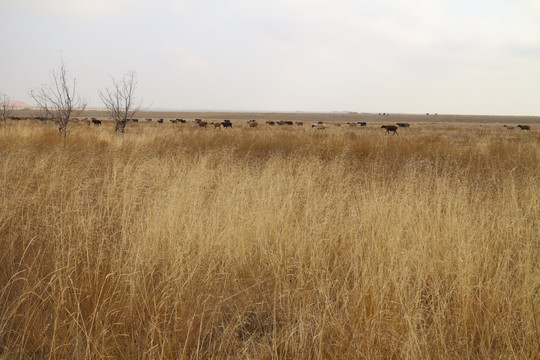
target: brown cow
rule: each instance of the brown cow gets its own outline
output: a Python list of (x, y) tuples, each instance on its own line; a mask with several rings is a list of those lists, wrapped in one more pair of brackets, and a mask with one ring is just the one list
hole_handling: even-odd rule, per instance
[(380, 127), (385, 129), (387, 129), (386, 130), (385, 134), (391, 132), (393, 132), (395, 136), (396, 135), (398, 134), (397, 131), (398, 127), (394, 125), (384, 125)]

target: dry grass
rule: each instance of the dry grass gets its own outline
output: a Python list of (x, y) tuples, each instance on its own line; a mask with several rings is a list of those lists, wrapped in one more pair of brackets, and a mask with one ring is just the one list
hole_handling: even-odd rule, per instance
[(56, 129), (28, 121), (10, 123), (0, 134), (0, 359), (52, 358), (239, 359), (536, 358), (540, 357), (540, 132), (509, 132), (496, 125), (454, 124), (424, 124), (401, 130), (401, 136), (385, 136), (378, 125), (363, 129), (333, 128), (323, 131), (306, 128), (235, 127), (230, 131), (152, 123), (129, 126), (124, 146), (108, 124), (100, 128), (74, 123), (64, 144)]

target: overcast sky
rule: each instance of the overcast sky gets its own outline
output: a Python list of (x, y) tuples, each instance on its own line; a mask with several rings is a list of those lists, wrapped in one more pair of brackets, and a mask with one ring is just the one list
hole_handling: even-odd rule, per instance
[(70, 74), (76, 77), (79, 91), (93, 107), (102, 107), (97, 91), (111, 85), (111, 77), (119, 78), (126, 71), (135, 71), (138, 79), (137, 94), (150, 109), (278, 111), (347, 111), (370, 112), (540, 115), (540, 0), (186, 0), (0, 0), (0, 32), (2, 39), (0, 58), (0, 92), (33, 105), (28, 91), (50, 81), (51, 70), (57, 68), (62, 56)]

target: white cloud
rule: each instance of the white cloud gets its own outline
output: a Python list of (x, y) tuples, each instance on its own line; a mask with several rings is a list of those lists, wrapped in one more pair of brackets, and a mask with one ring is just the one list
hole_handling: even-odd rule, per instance
[(190, 71), (209, 71), (215, 68), (208, 62), (203, 59), (176, 45), (170, 46), (170, 50), (173, 56), (174, 64), (183, 70)]
[(95, 17), (119, 14), (127, 9), (139, 7), (150, 2), (147, 0), (61, 0), (19, 0), (11, 2), (7, 6), (7, 8), (61, 15), (66, 16), (91, 17)]

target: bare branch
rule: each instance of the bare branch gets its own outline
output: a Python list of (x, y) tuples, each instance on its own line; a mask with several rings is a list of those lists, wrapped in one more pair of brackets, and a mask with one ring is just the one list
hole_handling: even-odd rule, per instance
[(0, 118), (4, 123), (4, 127), (7, 127), (7, 118), (11, 116), (11, 114), (13, 111), (15, 106), (14, 104), (8, 96), (4, 94), (0, 94)]
[(111, 89), (107, 88), (103, 91), (99, 91), (99, 95), (105, 106), (111, 114), (111, 118), (115, 121), (115, 131), (120, 131), (124, 134), (126, 125), (134, 116), (137, 111), (139, 111), (141, 104), (135, 105), (135, 92), (137, 84), (135, 72), (131, 71), (123, 75), (120, 81), (111, 78), (113, 85)]
[(40, 88), (31, 90), (30, 94), (39, 107), (44, 111), (47, 117), (51, 117), (59, 126), (59, 129), (66, 137), (67, 127), (71, 118), (79, 116), (86, 109), (86, 101), (80, 97), (76, 97), (76, 78), (70, 80), (64, 62), (61, 61), (58, 71), (53, 70), (51, 73), (51, 84), (42, 85)]

